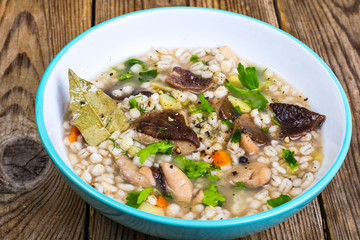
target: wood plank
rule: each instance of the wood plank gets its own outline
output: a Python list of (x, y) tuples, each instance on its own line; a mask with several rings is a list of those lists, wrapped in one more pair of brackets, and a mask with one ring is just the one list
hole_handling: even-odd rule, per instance
[(32, 1), (0, 1), (0, 8), (0, 154), (0, 239), (83, 239), (85, 235), (84, 226), (86, 211), (85, 204), (70, 188), (59, 175), (46, 152), (37, 133), (34, 110), (35, 96), (40, 79), (50, 61), (61, 48), (74, 37), (91, 26), (91, 1)]
[[(316, 200), (299, 213), (288, 220), (274, 227), (257, 234), (242, 239), (324, 239), (323, 224), (319, 202)], [(200, 0), (202, 1), (189, 0), (189, 6), (216, 8), (244, 14), (258, 19), (264, 21), (277, 27), (279, 26), (274, 6), (273, 0), (257, 1), (248, 0), (244, 1), (228, 0), (224, 1), (218, 0)], [(176, 6), (184, 6), (188, 1), (172, 1), (169, 3), (162, 1), (122, 1), (110, 0), (96, 0), (95, 24), (99, 23), (113, 17), (137, 10), (157, 7)], [(100, 214), (92, 208), (90, 216), (89, 236), (93, 239), (97, 239), (101, 237), (105, 239), (144, 239), (146, 235), (134, 231), (114, 222)], [(159, 239), (149, 236), (145, 238), (155, 239)], [(310, 232), (307, 226), (312, 226)]]
[(356, 1), (337, 0), (333, 1), (296, 1), (296, 3), (283, 0), (278, 0), (280, 13), (283, 23), (284, 28), (291, 34), (298, 38), (309, 46), (325, 60), (338, 78), (351, 102), (353, 129), (352, 143), (346, 159), (340, 170), (330, 184), (326, 187), (321, 196), (326, 214), (326, 220), (329, 234), (332, 239), (360, 239), (360, 203), (358, 199), (360, 199), (360, 175), (359, 171), (360, 161), (360, 146), (359, 142), (360, 134), (360, 96), (359, 92), (360, 84), (359, 80), (360, 72), (359, 66), (360, 64), (360, 16), (359, 12), (360, 2)]

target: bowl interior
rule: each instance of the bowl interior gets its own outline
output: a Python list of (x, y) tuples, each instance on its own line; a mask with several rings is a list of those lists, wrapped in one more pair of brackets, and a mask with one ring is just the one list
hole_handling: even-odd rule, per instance
[(130, 14), (125, 17), (116, 18), (100, 25), (82, 34), (65, 47), (52, 62), (42, 80), (42, 84), (46, 84), (41, 98), (42, 108), (36, 112), (38, 118), (43, 118), (44, 126), (38, 126), (46, 131), (52, 145), (61, 159), (54, 159), (54, 161), (62, 161), (70, 166), (63, 140), (63, 132), (62, 123), (65, 109), (69, 100), (67, 72), (69, 68), (73, 69), (81, 78), (90, 79), (99, 73), (106, 66), (126, 58), (138, 55), (154, 47), (176, 48), (215, 47), (226, 45), (230, 46), (238, 56), (246, 60), (265, 66), (277, 73), (307, 96), (314, 110), (328, 117), (323, 125), (324, 159), (320, 170), (317, 174), (313, 185), (323, 178), (336, 161), (344, 145), (347, 128), (348, 114), (347, 103), (340, 86), (335, 77), (323, 62), (305, 46), (288, 35), (262, 22), (243, 16), (222, 11), (187, 8), (174, 8), (151, 11), (144, 11), (140, 14)]

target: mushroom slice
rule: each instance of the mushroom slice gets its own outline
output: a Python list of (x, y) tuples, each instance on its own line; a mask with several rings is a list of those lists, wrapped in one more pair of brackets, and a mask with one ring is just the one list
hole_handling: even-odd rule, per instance
[(186, 125), (185, 121), (184, 116), (177, 112), (172, 110), (165, 110), (161, 111), (155, 111), (149, 112), (145, 114), (136, 120), (135, 120), (133, 124), (137, 131), (151, 136), (152, 137), (160, 139), (176, 140), (187, 141), (193, 143), (196, 147), (200, 147), (200, 142), (195, 132), (190, 128)]
[(226, 96), (220, 99), (213, 98), (215, 99), (212, 102), (213, 107), (215, 108), (217, 113), (222, 120), (233, 120), (235, 117), (235, 113), (234, 109), (232, 105), (228, 99), (228, 96)]
[(222, 179), (224, 185), (236, 185), (237, 182), (244, 182), (246, 188), (257, 188), (262, 186), (266, 184), (270, 181), (272, 172), (271, 173), (271, 169), (264, 164), (259, 162), (255, 162), (244, 165), (236, 165), (226, 173), (224, 179)]
[(160, 164), (160, 168), (161, 167), (163, 172), (169, 189), (174, 195), (174, 196), (177, 200), (178, 201), (187, 203), (191, 202), (192, 198), (193, 186), (190, 180), (189, 179), (179, 168), (172, 164), (164, 162)]
[(117, 95), (117, 90), (119, 90), (122, 88), (119, 86), (115, 86), (105, 91), (106, 95), (107, 94), (113, 99), (118, 102), (119, 102), (126, 98), (131, 96), (135, 96), (139, 94), (149, 97), (153, 94), (153, 92), (145, 90), (140, 89), (140, 90), (134, 91), (131, 93), (127, 94), (123, 94), (120, 91), (121, 95)]
[(166, 79), (165, 81), (172, 86), (185, 90), (190, 90), (198, 92), (200, 92), (204, 91), (209, 88), (213, 85), (213, 78), (203, 78), (195, 74), (188, 70), (183, 69), (180, 67), (176, 66), (171, 73)]
[(258, 153), (259, 152), (259, 148), (258, 146), (251, 138), (248, 134), (242, 134), (240, 141), (240, 143), (242, 147), (245, 151), (247, 153), (250, 155), (253, 155)]
[(145, 188), (152, 187), (156, 185), (156, 183), (151, 170), (149, 167), (145, 166), (140, 168), (133, 163), (126, 155), (122, 154), (120, 154), (116, 160), (116, 162), (119, 167), (121, 173), (131, 184), (143, 186), (141, 187)]
[(325, 116), (315, 112), (313, 112), (303, 107), (291, 104), (279, 103), (271, 103), (270, 106), (273, 110), (275, 114), (277, 119), (281, 125), (281, 131), (279, 135), (281, 137), (291, 137), (292, 139), (296, 139), (303, 136), (307, 133), (311, 131), (319, 125), (325, 120)]
[(249, 114), (243, 114), (235, 120), (234, 125), (234, 130), (238, 129), (243, 133), (245, 133), (249, 135), (251, 139), (252, 140), (260, 144), (265, 144), (265, 145), (269, 144), (269, 140), (265, 133), (261, 131), (261, 129), (257, 126), (255, 124), (252, 120)]

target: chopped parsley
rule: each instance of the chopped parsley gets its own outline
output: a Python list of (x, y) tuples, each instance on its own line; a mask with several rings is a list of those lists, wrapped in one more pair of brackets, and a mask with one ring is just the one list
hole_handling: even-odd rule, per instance
[(198, 55), (191, 55), (190, 60), (190, 61), (194, 63), (199, 61), (199, 59)]
[(213, 181), (215, 182), (219, 180), (220, 178), (216, 175), (207, 174), (206, 176), (208, 180)]
[(246, 189), (245, 184), (244, 182), (236, 182), (235, 184), (237, 185), (233, 188), (236, 189), (242, 189), (240, 190)]
[(128, 59), (128, 60), (124, 62), (124, 64), (126, 68), (126, 69), (130, 69), (133, 65), (137, 64), (141, 65), (144, 70), (147, 68), (146, 64), (143, 62), (137, 59), (133, 58), (132, 59)]
[(146, 109), (143, 104), (142, 106), (141, 104), (141, 107), (136, 99), (140, 96), (136, 96), (138, 97), (133, 97), (133, 98), (129, 100), (130, 107), (131, 109), (135, 108), (139, 110), (141, 114), (145, 113)]
[(294, 171), (295, 167), (299, 166), (299, 165), (294, 157), (294, 153), (289, 150), (285, 149), (282, 149), (283, 157), (287, 163), (290, 167), (292, 174)]
[(237, 128), (233, 135), (231, 139), (231, 142), (238, 143), (240, 141), (241, 137), (241, 132), (239, 128)]
[(234, 108), (237, 113), (242, 114), (243, 112), (241, 110), (240, 106), (235, 106)]
[(140, 76), (138, 80), (141, 82), (147, 82), (151, 80), (152, 79), (156, 78), (156, 77), (158, 73), (156, 69), (152, 70), (151, 70), (144, 72), (140, 72), (139, 75)]
[(134, 75), (130, 73), (132, 72), (127, 72), (127, 73), (121, 75), (119, 78), (120, 81), (132, 78)]
[(265, 127), (262, 127), (261, 130), (262, 132), (267, 133), (269, 132), (269, 129)]
[(137, 156), (140, 157), (140, 163), (143, 164), (148, 156), (151, 154), (162, 153), (167, 154), (171, 154), (172, 152), (172, 148), (175, 146), (172, 144), (167, 140), (164, 141), (155, 143), (149, 145), (137, 153)]
[(199, 113), (206, 112), (210, 114), (212, 114), (213, 110), (214, 111), (216, 110), (212, 107), (210, 105), (207, 100), (204, 96), (203, 93), (200, 93), (199, 98), (201, 102), (202, 103), (196, 106), (190, 106), (189, 108), (192, 114), (193, 113)]
[(279, 197), (267, 200), (268, 205), (272, 207), (273, 208), (277, 207), (287, 202), (291, 201), (291, 200), (290, 196), (286, 195), (280, 195)]
[(207, 189), (203, 191), (204, 195), (203, 201), (202, 199), (203, 204), (210, 206), (216, 206), (221, 204), (226, 201), (225, 197), (217, 191), (217, 185), (215, 184), (210, 184)]
[(230, 128), (232, 128), (233, 127), (233, 123), (229, 120), (223, 120), (222, 123)]
[(155, 188), (146, 188), (141, 191), (133, 192), (129, 193), (125, 200), (127, 200), (126, 205), (136, 208), (139, 208), (142, 203), (144, 202), (147, 197), (154, 189)]
[(240, 62), (237, 69), (238, 71), (238, 76), (239, 80), (243, 86), (250, 90), (243, 90), (236, 87), (232, 84), (228, 82), (225, 86), (232, 92), (238, 95), (244, 99), (242, 100), (246, 100), (246, 103), (250, 104), (251, 108), (253, 109), (257, 108), (257, 109), (261, 110), (265, 108), (268, 102), (266, 98), (261, 94), (259, 90), (267, 84), (266, 82), (263, 86), (259, 87), (259, 82), (256, 70), (254, 67), (247, 67), (246, 70)]
[(172, 200), (173, 198), (173, 194), (170, 192), (167, 193), (162, 196), (167, 200)]
[(176, 166), (180, 169), (191, 179), (195, 179), (201, 177), (205, 175), (210, 175), (210, 170), (214, 169), (214, 166), (205, 162), (201, 161), (194, 161), (184, 158), (186, 157), (180, 156), (176, 156), (173, 161)]
[(277, 126), (281, 126), (281, 125), (278, 120), (274, 117), (271, 118), (271, 119)]

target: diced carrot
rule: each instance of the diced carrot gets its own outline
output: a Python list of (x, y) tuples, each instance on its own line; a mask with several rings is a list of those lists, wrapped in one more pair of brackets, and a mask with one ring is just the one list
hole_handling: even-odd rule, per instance
[(161, 207), (166, 207), (170, 204), (169, 203), (163, 196), (159, 196), (156, 203), (156, 206)]
[(76, 126), (73, 126), (70, 133), (68, 138), (71, 143), (75, 142), (80, 133), (80, 132)]
[(213, 164), (218, 167), (226, 166), (227, 165), (231, 164), (231, 161), (229, 155), (224, 151), (220, 150), (216, 150), (212, 152)]

